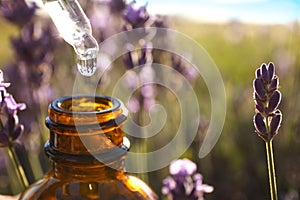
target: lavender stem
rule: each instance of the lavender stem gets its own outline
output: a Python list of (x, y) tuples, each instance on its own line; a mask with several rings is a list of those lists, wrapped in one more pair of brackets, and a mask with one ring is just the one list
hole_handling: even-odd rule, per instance
[(276, 180), (276, 176), (274, 164), (273, 150), (272, 143), (272, 139), (271, 141), (267, 141), (266, 143), (267, 161), (268, 166), (269, 178), (270, 188), (271, 200), (278, 200), (277, 191)]
[(14, 166), (14, 168), (16, 171), (17, 175), (20, 180), (21, 183), (24, 188), (24, 189), (28, 187), (29, 185), (28, 181), (22, 166), (19, 161), (19, 159), (18, 159), (14, 148), (13, 145), (8, 145), (8, 154)]

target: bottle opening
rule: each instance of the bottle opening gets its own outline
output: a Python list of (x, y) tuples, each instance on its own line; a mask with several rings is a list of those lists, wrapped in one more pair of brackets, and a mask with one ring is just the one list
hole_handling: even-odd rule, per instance
[(97, 99), (89, 97), (82, 97), (80, 98), (66, 99), (66, 100), (62, 102), (58, 102), (57, 105), (60, 108), (65, 111), (72, 112), (99, 112), (111, 109), (113, 106), (113, 102), (107, 99), (100, 101)]
[(58, 99), (51, 103), (48, 110), (49, 114), (49, 118), (54, 122), (59, 124), (70, 125), (78, 125), (101, 124), (113, 120), (118, 123), (124, 121), (126, 118), (126, 113), (124, 113), (124, 110), (120, 101), (111, 97), (99, 95), (78, 95), (74, 96), (68, 96)]

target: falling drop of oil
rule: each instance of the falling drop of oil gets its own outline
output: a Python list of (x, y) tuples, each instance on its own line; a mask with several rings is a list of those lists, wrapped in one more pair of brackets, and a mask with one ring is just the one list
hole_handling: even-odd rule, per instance
[(95, 73), (96, 69), (97, 59), (96, 57), (88, 57), (86, 58), (77, 58), (77, 68), (81, 75), (82, 74), (84, 76), (91, 76)]

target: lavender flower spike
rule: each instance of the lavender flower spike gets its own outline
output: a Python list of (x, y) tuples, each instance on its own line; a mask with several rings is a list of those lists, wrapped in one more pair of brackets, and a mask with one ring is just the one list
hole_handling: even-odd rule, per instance
[(23, 130), (24, 129), (22, 124), (19, 124), (19, 120), (17, 115), (17, 111), (24, 110), (26, 107), (26, 105), (22, 103), (18, 103), (14, 100), (13, 96), (6, 91), (6, 88), (9, 87), (10, 83), (5, 83), (4, 80), (2, 71), (0, 69), (0, 124), (0, 147), (3, 147), (11, 145), (11, 142), (15, 142), (20, 136), (22, 134)]
[(204, 200), (204, 193), (209, 193), (213, 192), (213, 187), (205, 184), (203, 184), (203, 177), (200, 173), (196, 173), (197, 168), (196, 164), (189, 160), (185, 158), (186, 159), (181, 159), (171, 162), (169, 169), (170, 175), (166, 178), (163, 181), (162, 193), (167, 196), (171, 200), (183, 200), (187, 199), (192, 200)]
[(0, 0), (0, 11), (4, 17), (4, 18), (20, 27), (22, 27), (30, 21), (34, 16), (36, 9), (38, 9), (37, 5), (34, 3), (32, 3), (29, 7), (24, 0)]
[(24, 128), (23, 124), (19, 124), (19, 119), (16, 111), (23, 110), (26, 108), (26, 104), (20, 104), (15, 101), (12, 95), (7, 92), (6, 89), (10, 84), (4, 82), (3, 74), (0, 69), (0, 147), (8, 147), (9, 156), (15, 165), (15, 169), (18, 175), (19, 179), (24, 187), (24, 189), (29, 186), (27, 177), (21, 164), (20, 163), (14, 148), (14, 143), (16, 143), (23, 132)]
[(253, 120), (256, 131), (259, 136), (265, 141), (266, 147), (267, 160), (269, 179), (270, 188), (271, 200), (278, 200), (276, 179), (275, 166), (274, 162), (272, 141), (274, 137), (278, 132), (282, 120), (282, 116), (281, 112), (278, 108), (281, 101), (281, 94), (278, 89), (279, 81), (278, 77), (275, 74), (275, 69), (274, 64), (270, 62), (267, 67), (267, 65), (262, 63), (261, 67), (256, 70), (256, 77), (253, 82), (254, 94), (254, 99), (255, 103), (256, 113)]
[(281, 101), (281, 94), (279, 90), (278, 91), (279, 80), (275, 73), (275, 68), (274, 64), (270, 62), (267, 67), (267, 65), (262, 63), (261, 67), (256, 70), (256, 77), (253, 83), (254, 93), (254, 98), (256, 110), (256, 113), (253, 120), (256, 131), (259, 136), (265, 141), (271, 141), (278, 132), (278, 130), (281, 124), (282, 118), (282, 114), (278, 107)]
[(149, 20), (150, 17), (146, 10), (147, 4), (141, 7), (135, 7), (135, 0), (127, 5), (125, 11), (123, 15), (123, 18), (131, 25), (132, 29), (143, 27), (145, 23)]

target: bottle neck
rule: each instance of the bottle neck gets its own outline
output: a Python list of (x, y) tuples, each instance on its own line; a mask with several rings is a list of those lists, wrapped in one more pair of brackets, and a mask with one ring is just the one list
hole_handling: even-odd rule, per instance
[(105, 164), (98, 162), (95, 161), (94, 163), (86, 164), (79, 163), (78, 160), (75, 162), (66, 162), (62, 160), (58, 160), (50, 159), (52, 168), (51, 168), (50, 172), (52, 175), (54, 177), (61, 180), (84, 181), (95, 181), (107, 179), (115, 179), (120, 177), (124, 175), (124, 160), (118, 160), (113, 162), (109, 164)]
[(77, 179), (98, 178), (96, 179), (115, 177), (122, 174), (125, 156), (127, 149), (123, 144), (124, 133), (121, 128), (126, 118), (122, 111), (121, 104), (116, 100), (109, 97), (101, 96), (76, 96), (74, 97), (66, 97), (57, 100), (50, 104), (48, 111), (50, 116), (46, 118), (46, 124), (50, 131), (50, 138), (45, 145), (45, 150), (52, 163), (52, 172), (55, 177), (60, 178), (72, 177)]

